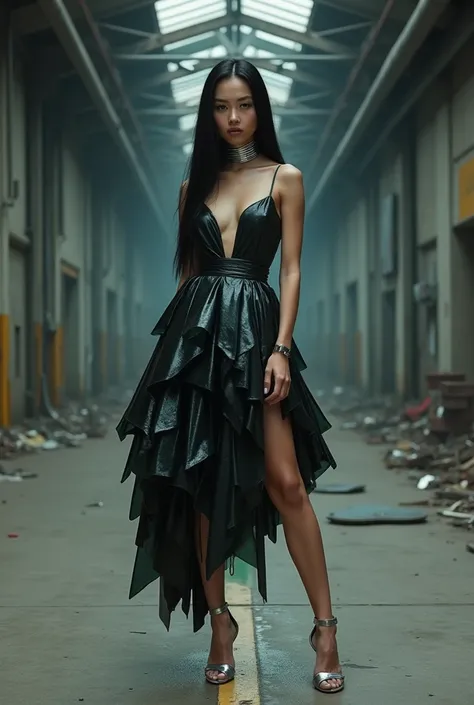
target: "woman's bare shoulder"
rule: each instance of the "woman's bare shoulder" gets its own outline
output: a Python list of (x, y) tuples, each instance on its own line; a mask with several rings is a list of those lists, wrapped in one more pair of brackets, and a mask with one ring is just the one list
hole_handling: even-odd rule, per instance
[(301, 183), (303, 179), (302, 171), (293, 165), (288, 163), (284, 163), (286, 164), (282, 164), (278, 172), (278, 175), (281, 180), (289, 184)]

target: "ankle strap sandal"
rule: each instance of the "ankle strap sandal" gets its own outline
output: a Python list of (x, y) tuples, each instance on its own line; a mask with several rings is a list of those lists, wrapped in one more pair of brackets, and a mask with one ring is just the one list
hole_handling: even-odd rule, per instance
[[(235, 678), (235, 667), (230, 664), (207, 664), (205, 668), (205, 678), (210, 684), (222, 685), (231, 681)], [(238, 624), (231, 613), (226, 602), (222, 607), (215, 608), (209, 611), (210, 616), (217, 616), (226, 612), (228, 612), (230, 619), (235, 630), (235, 633), (233, 641), (234, 642), (238, 636), (239, 628)], [(224, 677), (220, 678), (208, 675), (213, 672), (221, 673)]]
[[(344, 687), (345, 676), (341, 673), (319, 672), (313, 675), (313, 687), (320, 692), (325, 693), (334, 693), (342, 691)], [(314, 618), (314, 627), (309, 638), (310, 644), (313, 650), (317, 653), (317, 650), (314, 644), (313, 639), (320, 627), (332, 627), (337, 626), (338, 622), (337, 618), (334, 617), (327, 620)], [(321, 684), (334, 679), (341, 680), (341, 685), (336, 687), (328, 688), (322, 688)]]

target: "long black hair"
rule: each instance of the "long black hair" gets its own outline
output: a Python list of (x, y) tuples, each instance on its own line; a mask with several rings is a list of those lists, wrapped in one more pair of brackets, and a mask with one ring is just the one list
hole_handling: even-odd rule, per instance
[(254, 137), (259, 153), (277, 163), (285, 163), (276, 136), (269, 96), (263, 78), (255, 66), (244, 59), (226, 59), (217, 64), (210, 72), (203, 87), (194, 134), (194, 143), (186, 174), (187, 182), (183, 200), (175, 259), (175, 271), (178, 276), (188, 269), (197, 266), (196, 259), (197, 255), (193, 236), (192, 221), (198, 207), (202, 205), (215, 188), (221, 171), (226, 164), (227, 145), (218, 132), (214, 117), (214, 98), (217, 85), (221, 80), (237, 77), (245, 81), (250, 88), (257, 116), (257, 129)]

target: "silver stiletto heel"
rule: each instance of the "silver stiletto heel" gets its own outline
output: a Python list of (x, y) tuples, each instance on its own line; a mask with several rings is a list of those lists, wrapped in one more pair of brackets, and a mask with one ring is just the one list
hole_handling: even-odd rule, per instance
[[(227, 683), (233, 680), (235, 676), (235, 667), (229, 664), (207, 664), (205, 668), (205, 678), (210, 683), (220, 685)], [(227, 602), (221, 607), (210, 610), (210, 616), (216, 616), (228, 612), (231, 621), (235, 629), (235, 635), (233, 641), (234, 643), (238, 635), (239, 629), (238, 624), (231, 614)], [(220, 679), (215, 677), (210, 677), (208, 673), (215, 671), (224, 675), (224, 678)]]
[[(344, 684), (345, 676), (341, 673), (318, 672), (313, 677), (313, 687), (320, 692), (325, 693), (334, 693), (342, 691), (344, 688)], [(328, 620), (320, 619), (314, 619), (314, 627), (309, 638), (310, 644), (313, 650), (317, 653), (317, 650), (313, 642), (313, 639), (319, 627), (330, 627), (337, 626), (337, 618), (334, 617)], [(342, 681), (340, 686), (332, 688), (321, 688), (321, 684), (332, 679), (337, 679)]]

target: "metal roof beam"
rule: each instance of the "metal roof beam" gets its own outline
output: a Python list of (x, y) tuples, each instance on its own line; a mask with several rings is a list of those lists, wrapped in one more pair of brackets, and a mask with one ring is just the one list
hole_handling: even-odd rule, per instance
[[(269, 53), (281, 53), (283, 50), (287, 53), (293, 55), (293, 53), (296, 59), (301, 52), (289, 49), (276, 42), (272, 42), (270, 38), (263, 38), (256, 36), (255, 31), (249, 35), (245, 35), (245, 40), (242, 48), (242, 45), (238, 47), (238, 55), (243, 55), (245, 50), (248, 46), (251, 46)], [(253, 61), (253, 57), (248, 57), (252, 59)]]
[(222, 44), (221, 37), (225, 33), (218, 30), (216, 32), (208, 34), (198, 38), (197, 36), (195, 41), (190, 40), (185, 46), (178, 47), (166, 50), (166, 54), (172, 60), (174, 55), (178, 55), (183, 53), (183, 51), (189, 52), (191, 54), (208, 50), (214, 48), (218, 44)]
[(125, 128), (119, 115), (114, 107), (98, 73), (69, 13), (61, 0), (38, 0), (39, 4), (45, 15), (49, 19), (57, 37), (82, 81), (109, 131), (122, 153), (130, 168), (131, 172), (140, 186), (152, 209), (160, 225), (164, 226), (166, 222), (160, 206), (155, 182), (145, 170), (136, 151), (133, 142)]
[[(138, 81), (129, 84), (129, 92), (132, 97), (144, 91), (169, 84), (172, 80), (189, 75), (200, 70), (210, 69), (216, 64), (216, 58), (210, 59), (196, 59), (196, 65), (194, 70), (189, 69), (182, 67), (174, 72), (162, 72), (153, 77)], [(330, 81), (314, 73), (308, 73), (299, 69), (295, 70), (286, 69), (273, 63), (267, 59), (262, 59), (253, 57), (251, 62), (259, 68), (290, 78), (297, 82), (307, 85), (314, 89), (333, 90), (334, 86)], [(127, 83), (126, 78), (123, 82)]]
[[(11, 16), (12, 25), (18, 34), (27, 35), (37, 33), (52, 28), (48, 18), (37, 2), (26, 5), (13, 10)], [(114, 16), (132, 11), (141, 7), (150, 6), (150, 0), (94, 0), (94, 16), (99, 17)], [(81, 6), (76, 2), (66, 2), (67, 8), (70, 15), (73, 20), (82, 19), (83, 16)]]
[[(376, 20), (380, 14), (380, 4), (371, 0), (318, 0), (318, 5), (325, 6), (341, 11), (346, 12), (347, 14), (371, 20)], [(397, 0), (391, 14), (392, 21), (401, 22), (405, 22), (408, 18), (416, 5), (416, 0)]]
[[(321, 61), (326, 62), (345, 61), (353, 58), (352, 54), (317, 54), (283, 53), (283, 52), (267, 58), (272, 61), (277, 61), (290, 62), (303, 61), (316, 62)], [(169, 53), (137, 54), (115, 53), (115, 60), (132, 62), (143, 61), (155, 61), (170, 62)], [(189, 53), (174, 54), (174, 62), (189, 61), (197, 61), (199, 57), (194, 56)], [(244, 58), (246, 57), (232, 56), (227, 55), (227, 58)], [(214, 65), (217, 62), (218, 58), (213, 58)], [(253, 61), (255, 57), (250, 57)]]
[(164, 34), (157, 34), (136, 43), (123, 50), (127, 53), (140, 54), (163, 48), (168, 45), (232, 25), (244, 25), (256, 30), (302, 44), (318, 51), (326, 52), (330, 54), (346, 54), (353, 57), (354, 52), (343, 44), (321, 36), (317, 33), (312, 31), (302, 32), (290, 29), (277, 24), (243, 14), (228, 14), (222, 17), (215, 18), (202, 23)]
[[(166, 107), (159, 107), (143, 108), (136, 111), (138, 115), (143, 116), (177, 117), (187, 115), (196, 112), (198, 106), (192, 106), (177, 103), (175, 107), (168, 108)], [(311, 117), (323, 115), (327, 115), (331, 113), (331, 109), (315, 108), (309, 108), (305, 106), (290, 107), (274, 105), (273, 112), (275, 115), (290, 116), (306, 116)]]
[(319, 32), (319, 36), (324, 37), (334, 36), (334, 35), (356, 31), (363, 29), (370, 29), (373, 23), (369, 21), (360, 22), (346, 25), (343, 25), (325, 30)]
[(307, 213), (311, 210), (319, 199), (330, 181), (348, 158), (351, 152), (364, 134), (383, 103), (407, 68), (446, 8), (451, 0), (419, 0), (415, 10), (386, 58), (365, 97), (341, 140), (332, 153), (313, 190), (308, 196), (307, 203)]
[(124, 48), (125, 53), (137, 54), (141, 54), (159, 49), (163, 49), (165, 46), (211, 32), (214, 32), (224, 27), (235, 23), (235, 19), (233, 15), (226, 15), (220, 17), (164, 34), (153, 34), (150, 38), (139, 41), (134, 44)]
[(345, 54), (352, 57), (354, 54), (353, 50), (344, 45), (321, 36), (317, 33), (312, 31), (302, 32), (278, 25), (268, 21), (242, 14), (239, 19), (239, 23), (272, 35), (307, 46), (315, 50), (326, 52), (330, 54)]

